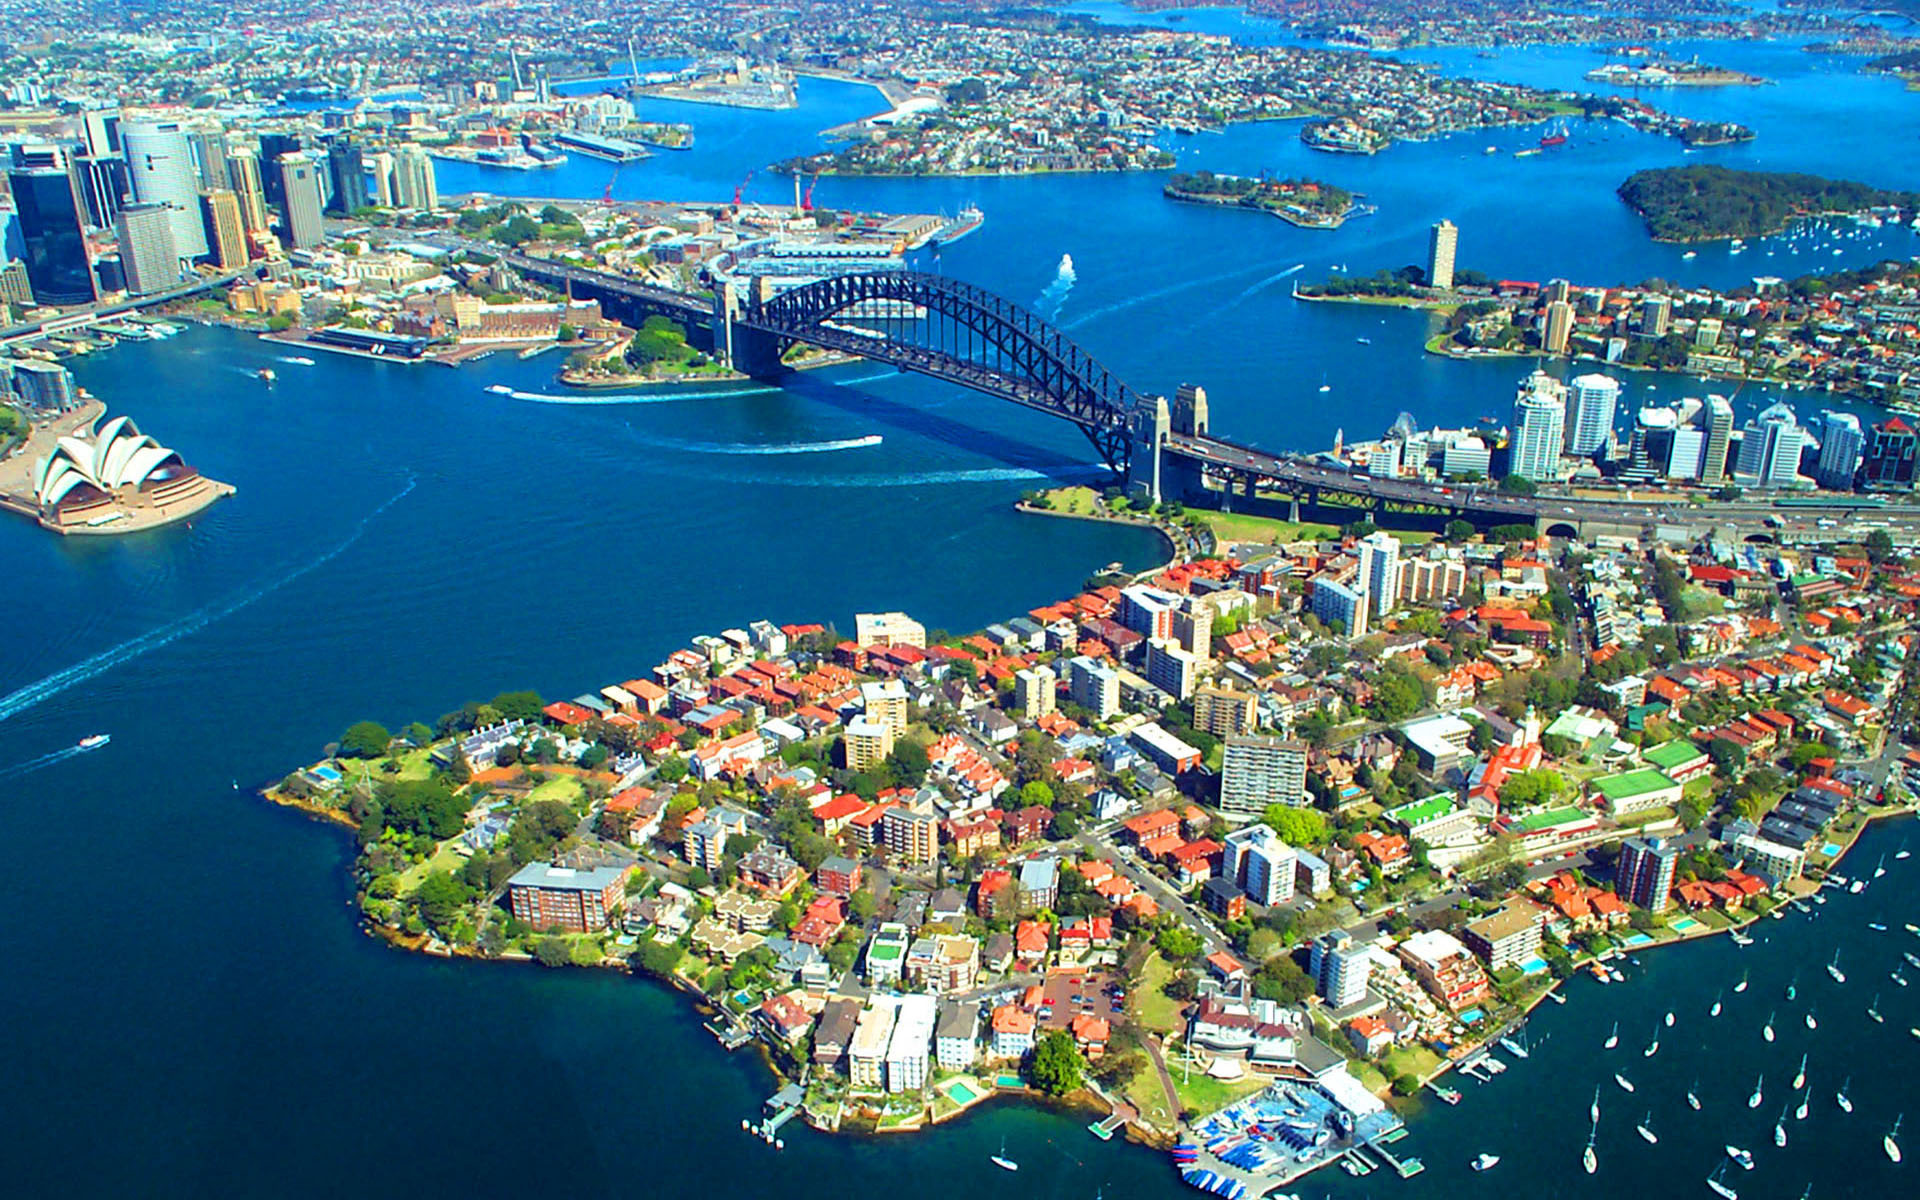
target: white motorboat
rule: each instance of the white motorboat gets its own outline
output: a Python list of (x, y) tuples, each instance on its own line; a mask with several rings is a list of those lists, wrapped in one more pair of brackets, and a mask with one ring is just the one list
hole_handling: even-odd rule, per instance
[(504, 384), (495, 384), (487, 387), (484, 390), (489, 393), (499, 395), (511, 395), (514, 389)]
[(1618, 1086), (1626, 1092), (1631, 1093), (1635, 1091), (1633, 1083), (1621, 1074), (1615, 1073), (1614, 1078)]
[(1710, 1018), (1716, 1018), (1722, 1013), (1723, 1007), (1722, 1001), (1718, 993), (1709, 1011)]
[(1818, 1024), (1814, 1011), (1810, 1009), (1804, 1016), (1804, 1022), (1809, 1030), (1817, 1030)]
[(1618, 1044), (1618, 1022), (1616, 1021), (1613, 1026), (1612, 1031), (1603, 1044), (1603, 1048), (1609, 1050), (1616, 1048)]
[(1486, 1171), (1497, 1165), (1500, 1160), (1498, 1156), (1482, 1152), (1473, 1160), (1472, 1167), (1476, 1172)]
[(77, 749), (84, 751), (90, 751), (109, 744), (111, 738), (109, 734), (101, 733), (83, 737), (77, 744)]
[(1857, 879), (1848, 885), (1848, 890), (1850, 894), (1858, 894), (1864, 890), (1866, 886), (1866, 880)]
[(1733, 989), (1736, 994), (1742, 993), (1747, 989), (1749, 981), (1748, 977), (1749, 973), (1744, 971), (1742, 977), (1736, 984)]
[(1675, 1022), (1675, 1014), (1671, 1011), (1665, 1012), (1664, 1021), (1665, 1026), (1670, 1028), (1674, 1026)]
[(1729, 1144), (1724, 1148), (1729, 1159), (1746, 1170), (1754, 1170), (1755, 1162), (1751, 1153), (1744, 1149)]

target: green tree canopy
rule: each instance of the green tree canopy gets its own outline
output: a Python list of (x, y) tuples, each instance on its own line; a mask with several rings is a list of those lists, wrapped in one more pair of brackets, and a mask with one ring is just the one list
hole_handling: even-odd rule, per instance
[(1036, 1045), (1029, 1064), (1029, 1075), (1034, 1085), (1051, 1095), (1060, 1096), (1074, 1091), (1082, 1085), (1085, 1069), (1085, 1060), (1072, 1035), (1064, 1030), (1056, 1030), (1045, 1035)]
[(341, 739), (339, 752), (342, 756), (358, 758), (374, 758), (385, 754), (393, 739), (389, 730), (379, 723), (369, 720), (355, 723), (346, 730)]
[(1264, 814), (1264, 820), (1282, 840), (1290, 845), (1310, 847), (1324, 844), (1329, 836), (1325, 814), (1314, 808), (1282, 804), (1269, 805)]

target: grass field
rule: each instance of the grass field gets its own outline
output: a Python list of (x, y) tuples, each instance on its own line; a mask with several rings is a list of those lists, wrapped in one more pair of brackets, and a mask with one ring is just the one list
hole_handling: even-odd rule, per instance
[(1126, 1099), (1138, 1109), (1146, 1122), (1164, 1128), (1171, 1128), (1179, 1114), (1170, 1111), (1158, 1073), (1150, 1063), (1135, 1074), (1124, 1093)]
[(1255, 542), (1269, 544), (1306, 539), (1324, 540), (1338, 537), (1338, 529), (1322, 524), (1293, 522), (1270, 518), (1190, 509), (1210, 527), (1218, 541)]
[(1092, 512), (1097, 493), (1091, 487), (1063, 487), (1048, 490), (1043, 493), (1052, 503), (1054, 511), (1077, 515), (1087, 515)]
[(1139, 985), (1130, 997), (1132, 1010), (1143, 1028), (1169, 1034), (1182, 1026), (1180, 1012), (1183, 1003), (1164, 995), (1163, 987), (1172, 975), (1172, 968), (1161, 955), (1155, 953), (1149, 956), (1142, 969), (1142, 975)]
[(1424, 1081), (1432, 1076), (1440, 1067), (1442, 1060), (1437, 1054), (1424, 1046), (1410, 1045), (1395, 1048), (1384, 1055), (1381, 1064), (1383, 1072), (1390, 1080), (1404, 1074), (1413, 1074)]
[(1189, 1072), (1184, 1063), (1169, 1059), (1168, 1066), (1184, 1108), (1192, 1108), (1203, 1114), (1212, 1113), (1241, 1098), (1264, 1089), (1270, 1081), (1266, 1077), (1250, 1072), (1241, 1079), (1228, 1081), (1218, 1080), (1204, 1074), (1196, 1064)]

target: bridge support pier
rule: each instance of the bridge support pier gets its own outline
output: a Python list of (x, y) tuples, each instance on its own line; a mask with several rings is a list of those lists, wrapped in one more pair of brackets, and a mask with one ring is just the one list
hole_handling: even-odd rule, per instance
[(1299, 495), (1295, 493), (1289, 497), (1289, 522), (1298, 525), (1301, 521)]

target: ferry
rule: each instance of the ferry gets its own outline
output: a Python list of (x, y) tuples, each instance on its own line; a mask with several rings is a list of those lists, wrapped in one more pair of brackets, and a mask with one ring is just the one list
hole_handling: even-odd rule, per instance
[(84, 751), (90, 751), (106, 745), (110, 742), (110, 735), (105, 733), (99, 733), (83, 737), (77, 744), (77, 749)]
[(1500, 1160), (1498, 1156), (1482, 1152), (1473, 1160), (1472, 1167), (1476, 1172), (1486, 1171), (1497, 1165)]
[(1726, 1165), (1723, 1161), (1706, 1181), (1707, 1187), (1725, 1200), (1738, 1200), (1738, 1193), (1722, 1181)]

